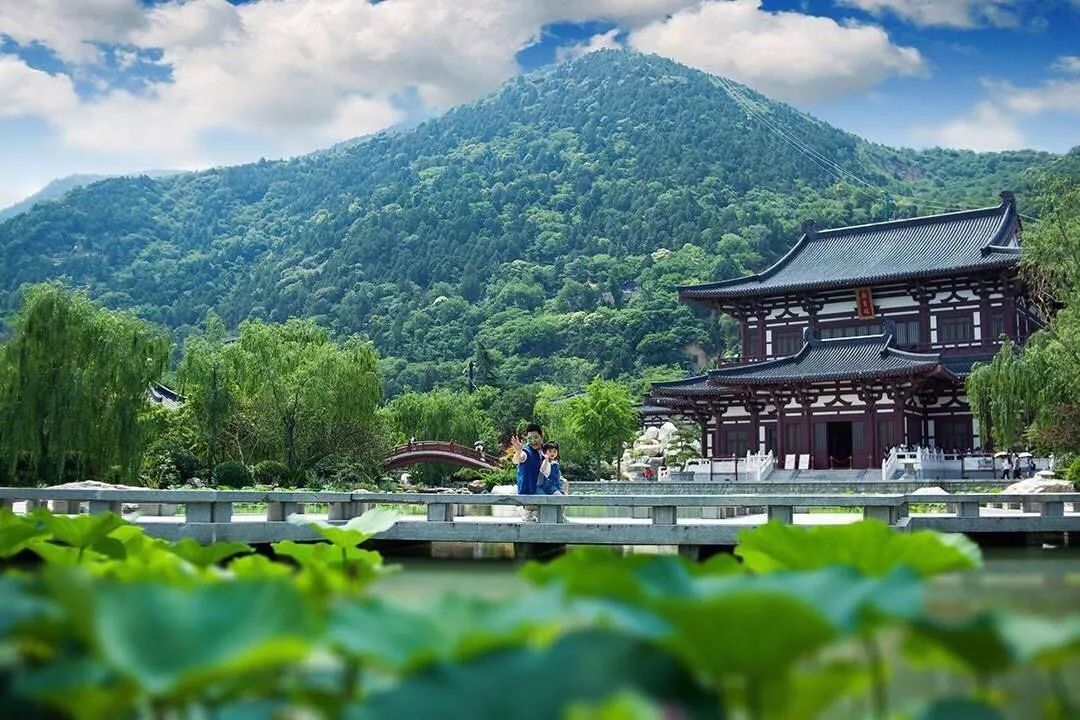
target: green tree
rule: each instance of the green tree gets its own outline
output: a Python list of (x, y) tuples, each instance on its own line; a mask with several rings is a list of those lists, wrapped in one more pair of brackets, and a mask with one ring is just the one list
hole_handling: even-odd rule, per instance
[(188, 392), (193, 404), (203, 412), (201, 425), (207, 438), (215, 437), (219, 428), (225, 431), (246, 425), (251, 431), (241, 442), (245, 462), (274, 459), (283, 461), (294, 476), (330, 456), (346, 456), (374, 468), (381, 456), (377, 411), (382, 395), (377, 356), (370, 344), (354, 337), (339, 343), (311, 320), (291, 320), (281, 325), (249, 320), (240, 326), (237, 341), (223, 343), (213, 337), (218, 331), (212, 323), (207, 337), (191, 341), (183, 365), (192, 384)]
[(967, 381), (966, 388), (973, 408), (982, 420), (991, 422), (993, 438), (1004, 450), (1025, 439), (1048, 451), (1071, 452), (1076, 448), (1074, 421), (1080, 401), (1080, 151), (1075, 150), (1055, 164), (1042, 176), (1040, 193), (1036, 205), (1042, 218), (1025, 232), (1021, 270), (1035, 304), (1046, 321), (1043, 328), (1034, 333), (1019, 353), (1012, 343), (1006, 343), (991, 363), (976, 367)]
[(228, 422), (232, 419), (238, 409), (237, 368), (228, 364), (225, 354), (226, 331), (223, 321), (213, 312), (207, 317), (205, 334), (188, 338), (179, 374), (182, 392), (186, 393), (189, 386), (192, 391), (188, 395), (188, 406), (197, 426), (201, 442), (205, 448), (204, 463), (208, 473), (212, 477)]
[(626, 388), (615, 382), (602, 380), (598, 376), (586, 387), (584, 395), (577, 396), (568, 401), (569, 422), (573, 431), (596, 456), (598, 472), (600, 463), (603, 459), (614, 458), (619, 464), (625, 443), (630, 442), (640, 423), (632, 399)]
[[(489, 417), (480, 406), (477, 396), (482, 393), (473, 394), (439, 389), (424, 393), (407, 392), (393, 399), (385, 408), (398, 441), (402, 442), (414, 438), (419, 441), (430, 440), (453, 441), (470, 448), (477, 441), (481, 441), (490, 452), (495, 453), (497, 446), (497, 438), (494, 426)], [(453, 472), (450, 466), (441, 464), (417, 466), (412, 474), (426, 484), (434, 484)]]
[(159, 380), (165, 368), (169, 344), (167, 333), (129, 314), (105, 310), (78, 293), (69, 293), (53, 283), (30, 288), (14, 321), (11, 341), (0, 349), (0, 457), (13, 469), (18, 463), (30, 476), (15, 480), (51, 484), (70, 476), (103, 479), (115, 476), (130, 482), (136, 479), (147, 438), (149, 407), (147, 392), (151, 383)]

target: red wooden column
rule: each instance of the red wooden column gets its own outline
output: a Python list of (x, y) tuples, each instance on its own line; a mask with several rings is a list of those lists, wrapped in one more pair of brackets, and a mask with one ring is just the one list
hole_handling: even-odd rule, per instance
[(814, 454), (813, 441), (812, 404), (816, 400), (816, 395), (806, 388), (798, 391), (795, 398), (803, 410), (801, 420), (805, 451), (812, 459)]
[(987, 348), (995, 342), (997, 338), (991, 336), (991, 323), (990, 296), (994, 289), (994, 285), (992, 281), (984, 280), (979, 282), (975, 289), (976, 294), (979, 299), (980, 331), (980, 344), (983, 348)]
[(698, 420), (700, 429), (701, 457), (707, 457), (709, 436), (708, 431), (708, 415), (698, 416)]
[(759, 331), (758, 337), (757, 360), (765, 360), (767, 356), (766, 317), (766, 311), (759, 307), (756, 316)]
[(713, 417), (715, 424), (713, 431), (713, 447), (710, 457), (717, 458), (721, 457), (722, 436), (722, 422), (721, 417), (727, 411), (727, 406), (715, 405), (713, 407), (714, 410)]
[(872, 385), (861, 385), (858, 391), (858, 397), (865, 405), (864, 421), (866, 425), (864, 436), (867, 446), (867, 467), (872, 468), (881, 466), (877, 450), (877, 427), (876, 402), (880, 395), (880, 391)]
[(764, 409), (765, 404), (761, 400), (751, 396), (745, 401), (745, 405), (749, 412), (750, 416), (750, 434), (748, 446), (755, 454), (761, 450), (761, 442), (759, 438), (760, 432), (760, 414)]
[(770, 395), (770, 400), (774, 405), (777, 417), (777, 437), (776, 460), (779, 465), (783, 466), (785, 455), (787, 453), (786, 442), (786, 430), (784, 418), (784, 407), (787, 402), (787, 396), (781, 392), (775, 392)]
[(895, 383), (886, 388), (886, 395), (894, 402), (893, 417), (893, 442), (897, 444), (907, 444), (907, 427), (905, 410), (907, 401), (913, 392), (913, 387), (907, 384)]
[(925, 286), (919, 285), (910, 291), (911, 297), (918, 302), (919, 306), (918, 320), (919, 324), (919, 339), (918, 348), (923, 351), (928, 350), (931, 343), (930, 310), (929, 303), (932, 294)]

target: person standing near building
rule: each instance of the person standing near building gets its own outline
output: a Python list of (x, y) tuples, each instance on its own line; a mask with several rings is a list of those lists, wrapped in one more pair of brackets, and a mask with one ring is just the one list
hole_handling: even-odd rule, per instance
[[(525, 442), (516, 434), (511, 436), (510, 441), (513, 451), (512, 461), (517, 467), (517, 491), (519, 495), (536, 495), (540, 470), (543, 459), (543, 431), (539, 424), (532, 423), (525, 428)], [(525, 521), (537, 521), (537, 507), (525, 507)]]
[(1010, 479), (1012, 468), (1012, 462), (1011, 455), (1005, 455), (1002, 462), (1003, 464), (1002, 479), (1006, 480)]

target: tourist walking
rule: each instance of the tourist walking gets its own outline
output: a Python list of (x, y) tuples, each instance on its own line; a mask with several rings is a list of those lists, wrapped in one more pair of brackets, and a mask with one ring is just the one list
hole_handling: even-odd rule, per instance
[[(519, 495), (536, 495), (538, 486), (541, 466), (544, 459), (542, 454), (543, 440), (543, 431), (539, 424), (532, 423), (525, 428), (525, 443), (516, 433), (509, 438), (513, 451), (512, 461), (517, 467), (517, 491)], [(524, 517), (526, 521), (537, 521), (537, 506), (526, 506)]]
[(1012, 468), (1012, 460), (1010, 455), (1004, 455), (1002, 463), (1003, 463), (1002, 478), (1004, 480), (1010, 479)]
[(1021, 479), (1022, 475), (1022, 470), (1020, 458), (1014, 454), (1013, 458), (1012, 469), (1012, 479), (1017, 480)]

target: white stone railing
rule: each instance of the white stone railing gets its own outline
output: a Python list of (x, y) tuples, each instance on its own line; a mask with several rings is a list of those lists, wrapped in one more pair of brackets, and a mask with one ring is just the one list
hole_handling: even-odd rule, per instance
[(775, 456), (771, 450), (766, 453), (760, 451), (756, 454), (747, 451), (746, 462), (746, 473), (749, 481), (760, 482), (766, 480), (775, 468)]
[(889, 454), (882, 462), (881, 476), (882, 482), (887, 482), (893, 479), (900, 459), (900, 454), (897, 447), (890, 448)]

